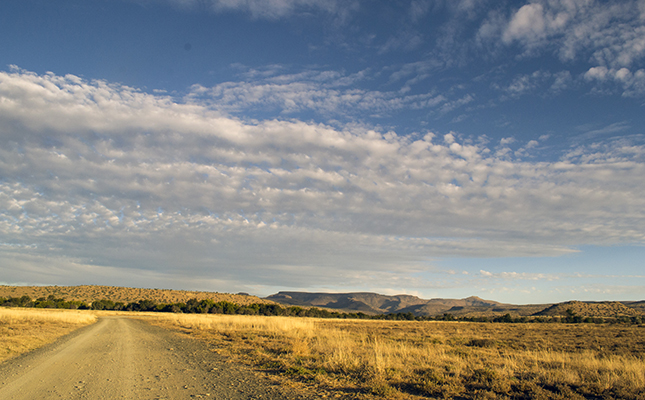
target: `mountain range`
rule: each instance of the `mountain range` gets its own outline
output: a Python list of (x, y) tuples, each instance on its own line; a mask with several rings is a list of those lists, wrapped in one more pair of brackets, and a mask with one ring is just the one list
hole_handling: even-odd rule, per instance
[(282, 291), (266, 298), (281, 304), (290, 305), (327, 308), (347, 312), (362, 312), (366, 314), (406, 313), (410, 312), (416, 315), (437, 315), (445, 313), (456, 315), (478, 315), (508, 313), (519, 315), (531, 315), (544, 309), (551, 304), (533, 305), (518, 305), (508, 304), (482, 299), (476, 296), (472, 296), (464, 299), (423, 299), (410, 295), (397, 295), (391, 296), (368, 292), (346, 293), (315, 293)]
[(603, 317), (634, 316), (645, 314), (645, 301), (631, 302), (618, 302), (614, 301), (596, 302), (585, 302), (575, 301), (552, 304), (539, 304), (519, 305), (502, 303), (484, 299), (474, 296), (462, 299), (442, 299), (438, 298), (426, 300), (412, 295), (397, 295), (391, 296), (368, 292), (346, 293), (315, 293), (282, 291), (265, 299), (286, 305), (309, 307), (317, 307), (353, 313), (360, 312), (371, 315), (393, 313), (410, 313), (420, 316), (434, 316), (447, 313), (457, 316), (487, 316), (509, 314), (513, 316), (548, 316), (566, 316), (569, 309), (577, 315)]

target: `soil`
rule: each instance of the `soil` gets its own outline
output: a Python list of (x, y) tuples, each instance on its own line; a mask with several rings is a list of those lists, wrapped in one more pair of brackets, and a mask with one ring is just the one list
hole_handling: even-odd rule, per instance
[(135, 319), (122, 316), (102, 318), (95, 324), (80, 329), (47, 346), (0, 364), (0, 399), (182, 399), (201, 398), (224, 399), (258, 399), (267, 400), (312, 398), (292, 388), (280, 386), (264, 376), (242, 366), (228, 362), (226, 358), (211, 351), (201, 342), (180, 337), (176, 334)]

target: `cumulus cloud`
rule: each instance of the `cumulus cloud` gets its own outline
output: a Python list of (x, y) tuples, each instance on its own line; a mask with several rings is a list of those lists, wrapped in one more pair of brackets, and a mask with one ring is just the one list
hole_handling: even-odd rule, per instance
[(554, 52), (564, 63), (579, 59), (588, 59), (593, 65), (585, 75), (586, 78), (606, 79), (609, 75), (625, 83), (625, 94), (630, 95), (643, 95), (641, 78), (632, 79), (645, 57), (645, 21), (642, 17), (642, 2), (629, 0), (606, 3), (592, 0), (583, 2), (539, 0), (521, 6), (506, 17), (499, 12), (491, 12), (482, 22), (477, 35), (477, 40), (482, 43), (498, 40), (506, 46), (517, 44), (524, 49), (524, 55), (530, 56), (546, 52)]
[(528, 45), (541, 40), (545, 37), (547, 29), (551, 25), (549, 20), (545, 19), (544, 10), (542, 4), (528, 4), (521, 7), (510, 20), (508, 25), (502, 36), (502, 40), (507, 43), (517, 40), (524, 41)]
[[(35, 267), (29, 256), (71, 260), (80, 268), (123, 268), (157, 272), (171, 276), (188, 271), (192, 275), (215, 281), (296, 286), (315, 280), (319, 285), (357, 282), (364, 274), (390, 273), (404, 278), (412, 271), (419, 271), (430, 256), (519, 256), (556, 255), (572, 252), (578, 244), (645, 243), (645, 189), (641, 183), (645, 170), (645, 147), (624, 141), (603, 143), (573, 149), (557, 162), (531, 162), (519, 156), (498, 156), (481, 141), (462, 140), (457, 134), (435, 135), (430, 132), (418, 139), (350, 124), (340, 128), (298, 121), (263, 120), (250, 123), (224, 115), (202, 96), (182, 103), (161, 94), (150, 95), (126, 86), (52, 74), (39, 75), (18, 69), (0, 73), (0, 177), (0, 229), (1, 257)], [(538, 144), (530, 142), (524, 148), (526, 155)]]
[(609, 68), (602, 66), (590, 68), (583, 76), (588, 81), (596, 82), (600, 83), (613, 82), (617, 83), (623, 87), (623, 97), (635, 96), (645, 94), (645, 69), (640, 69), (632, 73), (629, 69), (624, 67), (619, 69)]

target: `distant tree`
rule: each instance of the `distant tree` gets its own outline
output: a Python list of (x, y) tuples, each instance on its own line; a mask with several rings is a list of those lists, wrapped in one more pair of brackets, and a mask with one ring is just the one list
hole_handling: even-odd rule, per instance
[(508, 314), (502, 315), (504, 316), (494, 318), (494, 322), (510, 323), (514, 322), (513, 319), (510, 314), (506, 313)]
[(276, 304), (263, 304), (259, 306), (259, 312), (261, 315), (272, 316), (276, 316), (283, 315), (284, 311), (284, 309), (280, 306)]
[(167, 304), (162, 307), (161, 311), (164, 312), (181, 313), (182, 311), (181, 307), (177, 304)]
[(97, 300), (92, 302), (90, 306), (92, 310), (113, 310), (115, 309), (115, 305), (113, 301), (107, 299), (103, 299), (101, 300)]
[(450, 321), (454, 321), (455, 319), (453, 315), (449, 313), (444, 313), (443, 316), (438, 318), (439, 320)]
[(147, 299), (143, 299), (145, 300), (140, 300), (138, 303), (139, 311), (155, 311), (157, 310), (156, 303), (155, 301)]
[(6, 299), (3, 305), (9, 307), (28, 307), (33, 306), (34, 302), (32, 301), (30, 297), (25, 295), (26, 296), (18, 297), (10, 297)]

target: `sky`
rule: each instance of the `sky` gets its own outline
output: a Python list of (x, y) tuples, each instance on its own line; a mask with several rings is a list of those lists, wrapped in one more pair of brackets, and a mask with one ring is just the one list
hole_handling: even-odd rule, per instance
[(645, 300), (645, 0), (539, 0), (533, 1), (477, 0), (3, 0), (0, 4), (0, 284), (74, 285), (91, 284), (249, 293), (264, 296), (284, 290), (410, 294), (425, 298), (461, 298), (472, 296), (509, 303), (548, 303), (571, 300)]

